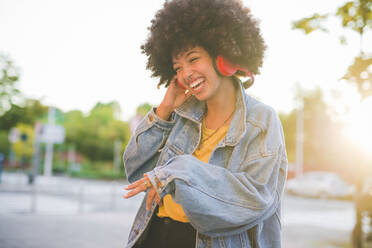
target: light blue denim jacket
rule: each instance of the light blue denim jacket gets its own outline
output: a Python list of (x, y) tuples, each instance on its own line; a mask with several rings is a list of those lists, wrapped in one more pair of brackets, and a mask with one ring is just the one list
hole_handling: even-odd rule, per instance
[[(287, 159), (282, 126), (277, 114), (272, 108), (252, 98), (245, 93), (240, 81), (236, 80), (236, 110), (225, 138), (217, 145), (212, 154), (208, 163), (201, 162), (192, 155), (201, 140), (201, 123), (203, 114), (205, 110), (205, 103), (199, 101), (192, 96), (179, 108), (174, 111), (172, 121), (164, 121), (157, 117), (154, 109), (150, 111), (138, 126), (124, 153), (124, 162), (128, 180), (132, 182), (141, 178), (146, 172), (152, 183), (156, 185), (155, 176), (161, 182), (161, 186), (156, 189), (161, 198), (166, 194), (170, 193), (175, 201), (182, 205), (183, 209), (191, 224), (197, 231), (196, 243), (195, 247), (199, 248), (276, 247), (281, 247), (281, 232), (280, 213), (281, 199), (287, 172)], [(138, 212), (129, 235), (127, 248), (132, 247), (140, 238), (154, 213), (157, 204), (153, 202), (150, 212), (145, 209), (146, 194)]]

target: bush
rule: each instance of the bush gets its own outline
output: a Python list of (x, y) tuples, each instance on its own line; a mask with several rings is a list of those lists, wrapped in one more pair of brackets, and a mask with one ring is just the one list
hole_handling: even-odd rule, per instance
[(92, 179), (116, 180), (122, 180), (126, 179), (125, 172), (124, 174), (123, 170), (119, 170), (118, 172), (114, 171), (113, 166), (111, 162), (103, 161), (92, 162), (87, 160), (83, 162), (84, 163), (80, 166), (80, 170), (74, 170), (69, 172), (69, 176), (76, 177)]
[(10, 146), (10, 143), (8, 139), (8, 132), (6, 131), (0, 131), (0, 153), (3, 153), (5, 157), (9, 152)]

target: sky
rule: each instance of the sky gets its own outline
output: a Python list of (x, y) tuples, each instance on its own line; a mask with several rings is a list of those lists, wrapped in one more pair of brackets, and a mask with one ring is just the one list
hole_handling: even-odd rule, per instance
[[(66, 0), (62, 1), (50, 0), (0, 0), (0, 51), (8, 55), (21, 70), (20, 91), (28, 97), (39, 99), (45, 104), (57, 107), (65, 111), (77, 109), (86, 113), (98, 102), (118, 101), (122, 110), (122, 119), (127, 120), (133, 116), (138, 105), (147, 102), (154, 105), (159, 105), (165, 92), (165, 88), (157, 89), (158, 78), (151, 78), (151, 72), (146, 69), (146, 57), (140, 52), (140, 45), (146, 41), (151, 20), (164, 1), (156, 0), (138, 0), (134, 1), (112, 0)], [(310, 16), (314, 13), (332, 13), (344, 2), (337, 0), (315, 0), (311, 1), (287, 0), (278, 1), (244, 0), (244, 4), (250, 8), (254, 17), (260, 20), (261, 31), (268, 47), (260, 75), (256, 76), (255, 85), (246, 91), (280, 112), (287, 112), (295, 107), (293, 96), (297, 84), (308, 90), (319, 86), (329, 95), (348, 92), (349, 97), (357, 98), (351, 87), (339, 81), (359, 51), (359, 36), (351, 32), (346, 32), (348, 46), (341, 45), (337, 37), (342, 33), (338, 23), (332, 18), (328, 24), (333, 29), (329, 34), (317, 31), (307, 36), (300, 31), (292, 29), (292, 22), (301, 18)], [(368, 43), (371, 37), (366, 37), (364, 44)]]

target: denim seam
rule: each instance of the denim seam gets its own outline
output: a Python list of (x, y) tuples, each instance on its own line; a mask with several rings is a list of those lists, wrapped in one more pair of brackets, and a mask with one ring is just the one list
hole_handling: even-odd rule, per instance
[(125, 162), (129, 156), (130, 158), (134, 153), (135, 155), (135, 151), (139, 148), (136, 147), (138, 146), (137, 142), (135, 142), (136, 148), (136, 149), (129, 150), (128, 148), (128, 150), (126, 149), (123, 154), (123, 160), (124, 168), (126, 168), (125, 166)]
[(223, 237), (217, 237), (218, 240), (222, 248), (226, 248), (225, 241), (224, 243)]
[[(134, 234), (134, 238), (128, 243), (128, 246), (131, 242), (131, 247), (133, 247), (133, 246), (139, 239), (143, 233), (145, 229), (149, 223), (151, 219), (151, 217), (154, 213), (155, 208), (154, 205), (152, 205), (150, 217), (146, 219), (145, 223), (144, 223), (141, 228), (139, 224), (136, 228), (140, 228), (142, 229), (141, 232), (135, 235)], [(131, 231), (134, 231), (135, 233), (135, 228), (134, 230), (133, 227)]]
[[(188, 184), (191, 185), (189, 186), (197, 190), (202, 193), (207, 195), (215, 199), (229, 204), (230, 205), (237, 206), (254, 210), (262, 210), (267, 209), (264, 207), (260, 207), (248, 206), (242, 203), (235, 202), (230, 200), (226, 200), (211, 194), (200, 188), (198, 188), (192, 185), (192, 184)], [(270, 200), (268, 205), (270, 205), (275, 198), (276, 197), (272, 197)]]
[(160, 145), (160, 149), (159, 147), (158, 152), (161, 152), (165, 146), (165, 144), (168, 138), (169, 134), (170, 133), (164, 132), (163, 135), (162, 140)]
[(260, 129), (263, 133), (265, 130), (265, 126), (261, 124), (261, 123), (254, 119), (250, 117), (251, 118), (247, 118), (246, 121), (246, 123), (248, 123), (255, 127)]
[(280, 219), (276, 211), (275, 214), (275, 215), (278, 220), (280, 228), (281, 230), (282, 228), (282, 224)]
[[(280, 227), (280, 229), (282, 229), (282, 225), (281, 220), (277, 212), (278, 210), (275, 211), (275, 216), (277, 217)], [(280, 195), (278, 191), (276, 189), (277, 196), (278, 194), (278, 199), (280, 199)]]
[(184, 155), (184, 152), (176, 146), (173, 144), (169, 144), (168, 146), (170, 150), (174, 151), (177, 155)]
[[(144, 127), (137, 130), (136, 129), (135, 136), (135, 143), (138, 144), (138, 136), (143, 133), (149, 129), (153, 126), (153, 124), (151, 121), (150, 123), (145, 125)], [(147, 122), (150, 120), (146, 120)]]
[(243, 162), (245, 163), (249, 163), (255, 160), (264, 159), (262, 158), (272, 157), (274, 158), (278, 156), (279, 155), (275, 152), (269, 152), (271, 153), (261, 154), (256, 154), (249, 156), (247, 160)]
[(174, 127), (165, 127), (161, 124), (158, 122), (156, 121), (152, 124), (154, 125), (160, 129), (164, 131), (168, 131), (172, 129)]
[(242, 235), (246, 232), (241, 232), (243, 233), (238, 234), (241, 244), (241, 247), (247, 247), (244, 237)]
[(196, 123), (199, 123), (200, 122), (196, 117), (192, 116), (188, 116), (188, 113), (182, 110), (177, 109), (176, 111), (177, 111), (176, 113), (180, 116), (188, 120), (190, 120)]

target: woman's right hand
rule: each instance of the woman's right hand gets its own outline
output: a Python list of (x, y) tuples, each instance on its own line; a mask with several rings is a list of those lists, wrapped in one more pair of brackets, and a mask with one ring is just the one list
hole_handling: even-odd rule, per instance
[(177, 78), (175, 75), (171, 80), (165, 95), (161, 103), (158, 108), (157, 107), (156, 113), (160, 118), (167, 121), (170, 115), (174, 110), (175, 109), (180, 106), (191, 96), (190, 92), (180, 87), (177, 82)]

